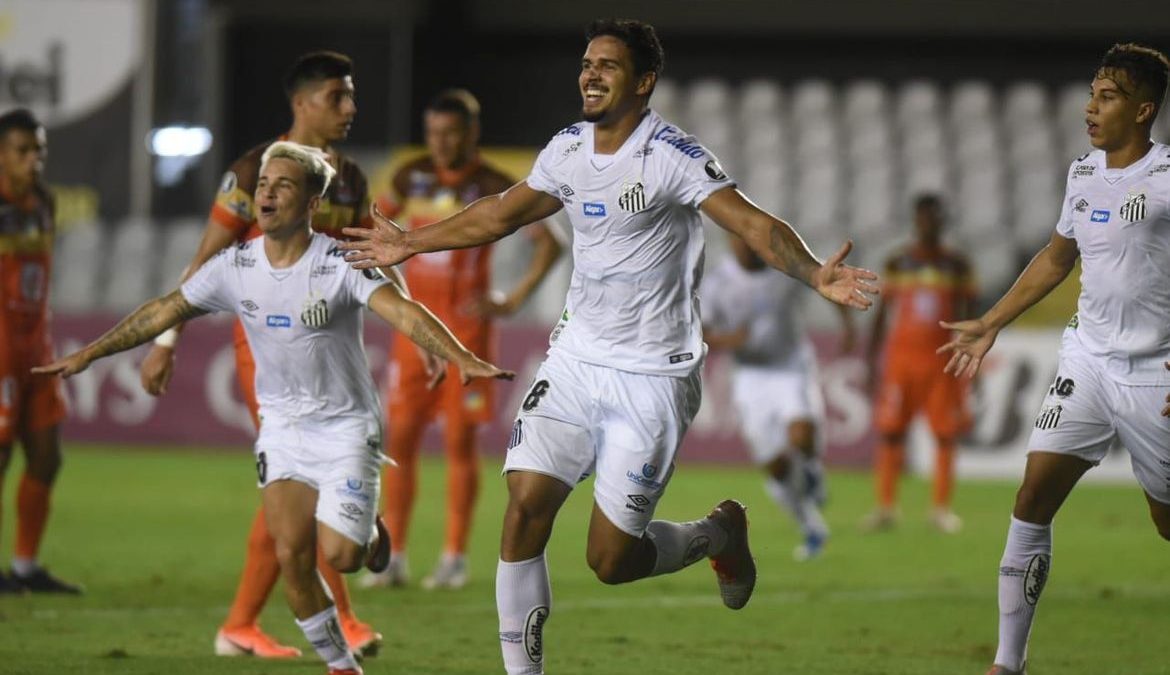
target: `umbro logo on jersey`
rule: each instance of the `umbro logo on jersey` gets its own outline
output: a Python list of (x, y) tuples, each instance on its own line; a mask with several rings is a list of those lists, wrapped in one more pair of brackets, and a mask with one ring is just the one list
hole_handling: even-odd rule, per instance
[(606, 208), (604, 203), (590, 202), (585, 202), (583, 205), (583, 214), (588, 217), (604, 217), (607, 215)]
[(1092, 222), (1099, 223), (1107, 223), (1110, 219), (1110, 212), (1106, 210), (1094, 210), (1091, 214), (1090, 219)]
[(641, 182), (623, 184), (621, 195), (618, 200), (620, 208), (632, 214), (638, 213), (646, 208), (646, 199), (644, 187)]
[(1074, 212), (1082, 213), (1086, 211), (1089, 205), (1087, 201), (1083, 199), (1079, 199), (1074, 206)]
[(326, 325), (329, 320), (329, 314), (327, 305), (325, 299), (320, 299), (315, 302), (307, 301), (305, 307), (300, 316), (302, 323), (311, 328), (320, 328)]
[(258, 310), (258, 305), (253, 301), (249, 299), (241, 300), (241, 305), (245, 310), (250, 312), (254, 312)]
[(558, 187), (559, 192), (565, 199), (569, 199), (575, 195), (575, 191), (567, 184), (560, 184)]
[(291, 318), (285, 315), (266, 315), (266, 324), (268, 327), (281, 328), (288, 328), (292, 326)]
[(1135, 195), (1129, 195), (1125, 203), (1119, 210), (1119, 216), (1123, 219), (1129, 222), (1137, 222), (1143, 220), (1146, 216), (1146, 195), (1142, 193)]

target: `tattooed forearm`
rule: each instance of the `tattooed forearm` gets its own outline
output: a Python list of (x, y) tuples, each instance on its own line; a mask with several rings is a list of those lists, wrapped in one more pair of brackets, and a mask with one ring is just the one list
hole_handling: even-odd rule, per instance
[(149, 301), (140, 307), (88, 347), (92, 358), (96, 359), (126, 350), (150, 340), (178, 323), (207, 313), (189, 304), (180, 291), (176, 290), (169, 295)]
[(416, 344), (426, 350), (440, 357), (450, 361), (454, 360), (465, 350), (457, 340), (443, 324), (420, 305), (416, 305), (417, 312), (410, 330), (410, 339)]
[(779, 221), (774, 221), (770, 229), (769, 248), (778, 263), (778, 268), (808, 285), (812, 285), (813, 276), (820, 267), (820, 263), (809, 250), (803, 241), (789, 225)]

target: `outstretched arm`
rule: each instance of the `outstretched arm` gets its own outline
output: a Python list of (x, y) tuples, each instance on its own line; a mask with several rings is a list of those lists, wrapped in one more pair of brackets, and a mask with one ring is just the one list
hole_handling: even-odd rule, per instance
[(1074, 267), (1079, 253), (1075, 240), (1064, 237), (1054, 232), (1049, 242), (1031, 261), (1005, 295), (981, 317), (969, 321), (939, 322), (942, 327), (956, 331), (952, 340), (938, 349), (938, 353), (951, 352), (952, 356), (945, 369), (947, 374), (974, 376), (978, 370), (984, 356), (992, 347), (1000, 330), (1048, 294), (1065, 279)]
[(879, 289), (868, 282), (878, 279), (873, 272), (843, 264), (852, 247), (852, 242), (846, 242), (836, 253), (823, 263), (816, 258), (789, 224), (760, 209), (735, 188), (727, 187), (712, 193), (701, 205), (702, 211), (723, 228), (741, 237), (761, 259), (771, 266), (803, 282), (831, 301), (859, 309), (866, 309), (873, 303), (869, 295), (876, 294)]
[(369, 298), (368, 305), (371, 310), (397, 330), (408, 336), (415, 344), (445, 360), (455, 363), (460, 370), (464, 384), (477, 377), (505, 379), (514, 379), (515, 373), (501, 369), (480, 359), (460, 343), (434, 315), (422, 305), (403, 296), (398, 288), (390, 284), (379, 287)]
[(39, 374), (58, 374), (68, 377), (87, 368), (90, 363), (106, 356), (130, 349), (144, 343), (183, 321), (202, 315), (205, 311), (191, 305), (178, 289), (166, 296), (149, 301), (125, 318), (112, 329), (82, 349), (45, 366), (34, 368), (33, 372)]
[(535, 190), (522, 181), (500, 194), (481, 198), (458, 213), (431, 225), (407, 232), (379, 212), (376, 205), (371, 207), (374, 223), (372, 228), (344, 228), (343, 233), (353, 239), (339, 244), (348, 251), (347, 262), (357, 269), (395, 265), (418, 253), (473, 247), (493, 242), (528, 224), (551, 216), (562, 207), (561, 202), (549, 194)]

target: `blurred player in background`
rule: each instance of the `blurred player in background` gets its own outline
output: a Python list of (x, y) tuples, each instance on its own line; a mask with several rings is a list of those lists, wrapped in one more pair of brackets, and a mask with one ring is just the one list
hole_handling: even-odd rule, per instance
[(552, 604), (545, 550), (559, 509), (577, 483), (596, 472), (586, 558), (600, 582), (615, 584), (676, 572), (705, 558), (711, 561), (724, 606), (739, 610), (749, 602), (757, 579), (744, 506), (731, 498), (718, 503), (707, 517), (683, 523), (652, 519), (673, 473), (676, 453), (701, 400), (700, 367), (705, 354), (697, 300), (704, 245), (701, 211), (723, 227), (743, 237), (768, 264), (789, 273), (838, 303), (867, 308), (874, 274), (844, 265), (848, 243), (822, 264), (789, 225), (758, 209), (736, 189), (715, 158), (694, 138), (665, 121), (647, 105), (662, 68), (663, 50), (652, 25), (632, 20), (600, 20), (590, 25), (578, 80), (585, 121), (560, 130), (542, 150), (530, 175), (497, 197), (484, 198), (440, 223), (408, 232), (380, 217), (372, 230), (345, 229), (357, 240), (341, 244), (360, 268), (393, 264), (428, 251), (461, 249), (486, 244), (565, 209), (573, 228), (573, 274), (565, 309), (550, 337), (551, 348), (518, 412), (504, 466), (509, 496), (504, 518), (496, 586), (501, 652), (508, 674), (543, 673), (543, 628)]
[[(312, 220), (313, 230), (337, 237), (344, 226), (369, 224), (367, 180), (358, 165), (332, 148), (332, 144), (346, 139), (356, 111), (351, 59), (333, 52), (316, 52), (303, 55), (286, 74), (283, 84), (292, 109), (292, 127), (281, 138), (324, 150), (337, 173)], [(268, 658), (299, 657), (300, 650), (280, 644), (260, 629), (258, 617), (281, 571), (261, 505), (253, 521), (239, 586), (228, 615), (215, 638), (215, 653), (222, 655), (250, 654)], [(223, 178), (199, 247), (182, 278), (186, 280), (219, 251), (259, 236), (254, 200), (262, 154), (271, 142), (266, 142), (249, 150), (233, 163)], [(346, 639), (359, 653), (375, 651), (382, 637), (354, 614), (344, 579), (325, 563), (319, 567), (336, 601)], [(142, 384), (152, 395), (164, 394), (174, 368), (176, 332), (169, 332), (158, 339), (142, 365)], [(238, 383), (255, 425), (260, 426), (255, 391), (255, 366), (242, 323), (235, 321), (234, 334)]]
[[(730, 252), (702, 282), (703, 336), (711, 349), (732, 351), (736, 366), (733, 377), (733, 396), (743, 436), (754, 461), (766, 472), (765, 488), (770, 497), (796, 520), (803, 539), (794, 551), (794, 558), (803, 561), (819, 555), (830, 533), (820, 509), (824, 506), (826, 485), (822, 461), (824, 405), (817, 376), (816, 353), (804, 330), (801, 313), (806, 288), (790, 276), (768, 266), (742, 238), (730, 236)], [(853, 314), (838, 304), (843, 323), (843, 352), (852, 351), (855, 340)]]
[[(862, 528), (869, 531), (888, 529), (897, 523), (897, 486), (904, 463), (906, 434), (917, 413), (924, 413), (937, 442), (930, 521), (941, 532), (954, 533), (961, 529), (961, 520), (951, 509), (956, 441), (971, 425), (967, 404), (967, 383), (945, 376), (941, 370), (947, 359), (935, 351), (949, 340), (949, 334), (938, 322), (961, 320), (973, 315), (976, 289), (970, 265), (964, 255), (943, 246), (941, 239), (945, 218), (941, 198), (930, 194), (919, 196), (914, 203), (915, 241), (886, 261), (882, 296), (874, 319), (867, 362), (870, 366), (869, 389), (875, 396), (875, 422), (880, 436), (875, 465), (876, 509), (863, 520)], [(882, 348), (880, 375), (872, 371)], [(890, 333), (886, 339), (887, 314), (892, 314)]]
[[(1063, 334), (1056, 379), (1044, 400), (1030, 436), (1025, 474), (1015, 502), (998, 574), (999, 644), (990, 675), (1023, 674), (1034, 613), (1052, 566), (1052, 520), (1081, 476), (1103, 459), (1118, 440), (1130, 453), (1134, 473), (1145, 494), (1151, 516), (1161, 538), (1170, 540), (1170, 354), (1170, 146), (1151, 141), (1151, 127), (1165, 100), (1170, 64), (1163, 52), (1133, 44), (1117, 44), (1106, 53), (1096, 72), (1085, 111), (1088, 136), (1094, 150), (1074, 160), (1069, 169), (1065, 197), (1054, 234), (1005, 295), (979, 319), (943, 324), (957, 335), (939, 351), (951, 353), (946, 372), (973, 377), (1002, 329), (1059, 285), (1074, 268), (1078, 255), (1082, 263), (1079, 308)], [(1117, 672), (1127, 672), (1124, 654), (1117, 654)], [(1162, 628), (1151, 625), (1150, 637), (1156, 640)]]
[(317, 573), (319, 554), (335, 569), (350, 573), (363, 566), (379, 572), (389, 563), (389, 536), (377, 514), (382, 431), (381, 408), (362, 343), (363, 308), (367, 308), (424, 347), (455, 363), (462, 381), (480, 377), (510, 377), (465, 349), (428, 311), (377, 272), (358, 272), (337, 260), (335, 244), (328, 236), (312, 232), (310, 222), (335, 171), (321, 150), (281, 140), (264, 152), (254, 198), (262, 236), (208, 261), (176, 291), (145, 304), (96, 341), (37, 372), (69, 376), (85, 369), (93, 361), (141, 344), (179, 322), (210, 312), (235, 312), (245, 329), (256, 359), (256, 389), (262, 420), (255, 448), (257, 473), (268, 526), (275, 541), (288, 602), (308, 642), (328, 665), (330, 675), (362, 675), (355, 656), (341, 634), (337, 611)]
[[(409, 525), (417, 487), (417, 459), (423, 430), (441, 414), (443, 420), (447, 477), (446, 535), (442, 555), (431, 574), (422, 580), (423, 588), (461, 588), (469, 579), (465, 555), (479, 483), (477, 436), (479, 425), (490, 421), (494, 412), (494, 381), (481, 379), (465, 387), (454, 376), (431, 388), (432, 375), (408, 336), (396, 333), (391, 352), (388, 393), (389, 453), (398, 466), (386, 466), (384, 477), (385, 518), (393, 544), (391, 565), (385, 574), (367, 576), (363, 586), (402, 585), (408, 582), (407, 546)], [(428, 153), (404, 166), (393, 175), (389, 191), (378, 201), (381, 212), (412, 229), (432, 224), (465, 208), (477, 199), (507, 190), (513, 181), (480, 159), (477, 148), (480, 134), (479, 102), (466, 90), (447, 90), (436, 96), (424, 110), (423, 125)], [(430, 253), (414, 257), (404, 264), (405, 277), (414, 297), (428, 307), (471, 350), (492, 359), (494, 344), (491, 316), (506, 316), (518, 310), (543, 280), (560, 255), (561, 245), (542, 223), (531, 230), (535, 246), (529, 269), (510, 295), (497, 298), (491, 292), (491, 246)]]
[(28, 369), (52, 361), (48, 304), (52, 249), (55, 233), (54, 202), (41, 176), (47, 149), (45, 127), (26, 109), (17, 109), (0, 116), (0, 329), (0, 487), (17, 440), (24, 451), (25, 466), (17, 492), (15, 548), (9, 576), (0, 571), (0, 594), (27, 591), (78, 594), (82, 588), (54, 577), (38, 562), (38, 554), (49, 515), (51, 490), (62, 461), (58, 426), (66, 415), (58, 378), (32, 378)]

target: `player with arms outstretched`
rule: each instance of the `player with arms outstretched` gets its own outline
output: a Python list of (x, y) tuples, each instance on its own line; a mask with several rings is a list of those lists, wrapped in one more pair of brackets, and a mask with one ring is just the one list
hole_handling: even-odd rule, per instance
[(1151, 127), (1165, 100), (1170, 63), (1162, 52), (1134, 44), (1117, 44), (1106, 53), (1096, 71), (1085, 112), (1089, 140), (1094, 150), (1071, 163), (1061, 215), (1049, 243), (1036, 255), (1010, 290), (978, 320), (943, 324), (957, 333), (940, 351), (951, 355), (945, 371), (957, 375), (973, 376), (1001, 330), (1065, 279), (1080, 256), (1082, 269), (1077, 313), (1063, 333), (1056, 379), (1043, 402), (1027, 446), (1029, 451), (1022, 485), (1017, 494), (999, 570), (999, 646), (989, 675), (1012, 675), (1024, 672), (1028, 640), (1036, 607), (1052, 566), (1052, 520), (1081, 476), (1104, 458), (1116, 440), (1129, 451), (1135, 476), (1144, 491), (1159, 536), (1170, 541), (1170, 365), (1170, 164), (1170, 147), (1151, 141)]
[[(822, 460), (824, 405), (817, 376), (816, 353), (802, 326), (801, 311), (806, 288), (793, 278), (769, 267), (741, 238), (732, 236), (730, 240), (731, 253), (704, 278), (701, 297), (703, 310), (704, 338), (710, 348), (731, 351), (735, 362), (732, 390), (742, 434), (754, 461), (764, 470), (767, 494), (796, 520), (803, 539), (793, 552), (799, 562), (819, 556), (830, 532), (821, 512), (827, 492)], [(856, 337), (852, 312), (838, 304), (843, 322), (843, 352), (851, 351)]]
[[(408, 582), (407, 542), (410, 519), (417, 489), (418, 453), (423, 431), (441, 414), (445, 444), (447, 483), (446, 532), (443, 553), (430, 575), (421, 580), (424, 588), (459, 588), (467, 584), (469, 572), (465, 555), (479, 483), (477, 437), (479, 425), (490, 421), (494, 413), (494, 382), (483, 379), (463, 388), (454, 376), (431, 388), (432, 374), (407, 336), (396, 333), (391, 350), (387, 409), (389, 453), (398, 466), (388, 465), (384, 471), (385, 519), (392, 538), (391, 564), (384, 575), (365, 577), (365, 586), (401, 586)], [(507, 190), (513, 181), (480, 158), (477, 147), (480, 131), (480, 105), (467, 90), (447, 90), (437, 95), (424, 110), (423, 125), (428, 154), (405, 164), (392, 178), (389, 191), (378, 200), (381, 212), (414, 230), (458, 212), (477, 199)], [(511, 294), (495, 299), (491, 288), (491, 246), (431, 253), (410, 258), (402, 267), (413, 297), (428, 307), (470, 349), (491, 358), (495, 346), (491, 316), (504, 316), (517, 311), (543, 280), (561, 253), (561, 246), (550, 230), (542, 224), (532, 227), (533, 251), (528, 269)]]
[[(283, 138), (324, 150), (337, 172), (313, 217), (312, 229), (337, 238), (343, 226), (368, 225), (369, 204), (366, 179), (358, 165), (331, 147), (346, 138), (356, 112), (352, 61), (346, 56), (332, 52), (311, 52), (298, 59), (285, 76), (283, 83), (294, 121)], [(249, 654), (265, 658), (287, 658), (301, 655), (298, 649), (280, 644), (260, 628), (259, 615), (280, 574), (277, 557), (261, 506), (254, 518), (248, 538), (246, 555), (237, 591), (225, 620), (215, 636), (214, 652), (226, 656)], [(240, 246), (260, 235), (254, 198), (262, 156), (270, 141), (246, 151), (225, 173), (205, 228), (202, 241), (182, 279), (188, 278), (216, 253), (232, 245)], [(355, 616), (344, 579), (323, 563), (320, 570), (336, 601), (345, 638), (355, 650), (368, 654), (376, 650), (382, 637)], [(175, 364), (175, 345), (181, 325), (161, 336), (143, 362), (141, 373), (143, 386), (154, 395), (164, 394)], [(236, 320), (234, 330), (237, 381), (254, 423), (259, 427), (258, 406), (255, 391), (255, 364), (242, 323)]]
[[(962, 320), (973, 315), (976, 290), (971, 266), (965, 255), (942, 244), (944, 217), (942, 200), (934, 194), (924, 194), (914, 200), (915, 241), (889, 258), (884, 268), (882, 298), (875, 313), (869, 348), (869, 389), (875, 397), (875, 421), (880, 437), (875, 462), (876, 509), (863, 520), (862, 529), (872, 531), (889, 529), (897, 523), (897, 486), (904, 462), (906, 433), (917, 414), (924, 413), (936, 440), (936, 447), (930, 524), (943, 533), (956, 533), (961, 527), (961, 519), (952, 511), (953, 479), (957, 439), (970, 427), (966, 384), (941, 372), (947, 358), (935, 352), (949, 340), (950, 334), (938, 322)], [(891, 325), (887, 338), (887, 319)]]
[(377, 272), (358, 272), (340, 262), (336, 241), (309, 228), (334, 171), (321, 151), (289, 142), (275, 142), (264, 152), (255, 197), (262, 236), (212, 258), (173, 293), (145, 304), (92, 344), (35, 372), (68, 376), (84, 370), (94, 360), (140, 345), (181, 321), (211, 312), (233, 312), (241, 319), (256, 361), (256, 387), (261, 423), (255, 448), (257, 470), (268, 528), (274, 538), (287, 599), (301, 629), (333, 675), (360, 675), (361, 669), (341, 634), (338, 614), (317, 573), (318, 544), (327, 564), (342, 572), (354, 572), (363, 565), (380, 572), (389, 562), (389, 536), (377, 514), (382, 430), (381, 408), (360, 337), (364, 306), (421, 345), (456, 365), (463, 380), (512, 376), (468, 352), (433, 315)]
[(749, 549), (745, 508), (730, 498), (717, 505), (708, 517), (686, 523), (653, 520), (654, 511), (673, 473), (677, 449), (700, 404), (700, 366), (705, 355), (698, 304), (704, 246), (701, 212), (746, 241), (768, 264), (793, 275), (837, 303), (869, 307), (872, 273), (843, 265), (849, 244), (821, 264), (789, 225), (758, 209), (736, 189), (717, 161), (698, 141), (647, 108), (662, 66), (663, 51), (652, 26), (633, 20), (602, 20), (591, 24), (578, 78), (585, 119), (558, 132), (540, 154), (529, 177), (498, 196), (478, 200), (457, 215), (407, 233), (383, 218), (370, 230), (346, 229), (352, 264), (362, 268), (397, 263), (419, 253), (486, 244), (565, 208), (573, 229), (573, 274), (564, 313), (550, 336), (550, 351), (520, 407), (504, 466), (508, 491), (496, 583), (499, 635), (505, 667), (510, 674), (543, 672), (543, 628), (552, 604), (545, 550), (557, 512), (577, 482), (595, 472), (594, 503), (585, 558), (601, 582), (615, 584), (675, 572), (706, 557), (712, 559), (724, 604), (736, 610), (748, 603), (756, 582), (756, 568)]

